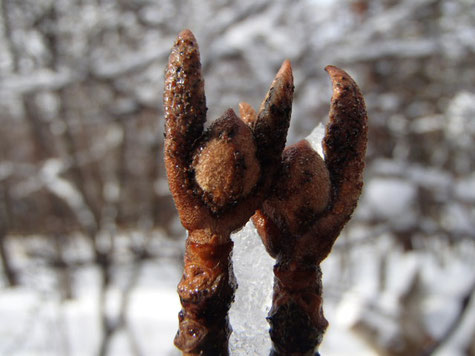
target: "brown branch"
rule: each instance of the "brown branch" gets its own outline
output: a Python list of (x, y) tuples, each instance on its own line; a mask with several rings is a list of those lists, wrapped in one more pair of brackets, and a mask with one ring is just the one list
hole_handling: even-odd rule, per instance
[(179, 315), (180, 326), (174, 342), (186, 355), (229, 355), (228, 341), (231, 331), (227, 315), (236, 287), (231, 260), (232, 242), (229, 234), (244, 225), (267, 194), (273, 181), (285, 142), (290, 116), (293, 87), (290, 64), (285, 62), (275, 79), (256, 119), (248, 126), (230, 109), (203, 133), (207, 109), (198, 46), (195, 38), (188, 29), (179, 34), (171, 53), (166, 74), (164, 95), (165, 117), (165, 162), (169, 184), (182, 224), (189, 232), (186, 247), (184, 273), (178, 289), (183, 308)]
[(420, 356), (429, 356), (433, 354), (440, 346), (454, 334), (458, 327), (466, 316), (466, 312), (471, 302), (473, 303), (475, 299), (475, 281), (473, 281), (471, 285), (461, 299), (461, 305), (459, 310), (457, 314), (453, 320), (448, 326), (443, 334), (439, 337), (432, 343), (422, 352)]
[(18, 284), (18, 279), (17, 274), (14, 269), (12, 265), (10, 255), (7, 249), (6, 242), (7, 234), (8, 230), (9, 212), (9, 206), (8, 208), (9, 201), (8, 190), (7, 192), (6, 182), (0, 182), (0, 255), (2, 266), (3, 272), (10, 288)]
[(367, 116), (363, 98), (355, 82), (342, 70), (329, 65), (326, 69), (333, 81), (333, 94), (330, 113), (330, 120), (327, 126), (324, 144), (325, 161), (303, 140), (284, 150), (278, 181), (275, 185), (272, 193), (253, 217), (253, 221), (269, 254), (276, 259), (273, 304), (269, 313), (270, 333), (273, 344), (272, 355), (314, 355), (316, 349), (320, 343), (328, 323), (323, 315), (322, 302), (322, 285), (320, 263), (329, 254), (336, 239), (353, 212), (361, 191), (367, 136)]

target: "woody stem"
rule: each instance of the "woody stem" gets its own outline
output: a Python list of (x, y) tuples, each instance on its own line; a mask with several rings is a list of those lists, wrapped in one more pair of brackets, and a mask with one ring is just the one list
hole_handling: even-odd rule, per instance
[(322, 303), (322, 273), (319, 265), (286, 257), (278, 256), (276, 265), (274, 267), (274, 286), (273, 303), (267, 319), (270, 325), (270, 334), (273, 344), (271, 356), (297, 355), (308, 356), (315, 355), (317, 347), (321, 342), (328, 323), (323, 314)]
[[(232, 267), (231, 258), (233, 243), (228, 236), (219, 236), (209, 233), (206, 239), (203, 239), (203, 231), (198, 232), (191, 232), (187, 240), (184, 264), (184, 272), (178, 288), (182, 309), (179, 314), (179, 329), (175, 338), (175, 345), (183, 351), (183, 355), (229, 355), (228, 342), (232, 330), (229, 324), (228, 311), (234, 298), (234, 293), (237, 287)], [(199, 238), (194, 238), (199, 234)]]

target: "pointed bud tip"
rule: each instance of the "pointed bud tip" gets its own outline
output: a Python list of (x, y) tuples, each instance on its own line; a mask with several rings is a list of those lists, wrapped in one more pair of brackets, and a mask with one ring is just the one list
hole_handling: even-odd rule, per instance
[[(294, 88), (293, 81), (293, 77), (291, 65), (289, 60), (285, 60), (282, 64), (273, 81), (266, 95), (266, 96), (259, 109), (258, 116), (267, 110), (270, 110), (271, 105), (276, 105), (281, 109), (287, 108), (290, 109), (292, 103)], [(287, 119), (291, 119), (289, 115)]]
[(229, 116), (238, 118), (237, 117), (237, 116), (234, 110), (235, 109), (229, 108), (227, 109), (226, 109), (223, 115), (224, 116)]
[(252, 109), (251, 105), (246, 102), (241, 102), (238, 104), (239, 110), (241, 117), (251, 109)]
[(253, 107), (248, 103), (246, 102), (240, 102), (239, 105), (239, 109), (240, 113), (247, 112), (245, 113), (254, 111)]
[(341, 83), (345, 83), (353, 86), (357, 86), (357, 85), (353, 79), (347, 72), (340, 68), (333, 65), (328, 65), (325, 67), (325, 71), (329, 74), (330, 78), (334, 84), (338, 82)]
[(187, 29), (185, 29), (181, 31), (177, 37), (177, 39), (184, 40), (192, 41), (196, 41), (196, 39), (194, 35), (191, 30)]
[(276, 73), (276, 78), (282, 78), (286, 81), (294, 82), (293, 81), (293, 77), (291, 64), (290, 60), (286, 59), (282, 64), (277, 74)]
[(347, 77), (348, 77), (348, 74), (343, 70), (333, 65), (327, 65), (324, 69), (330, 76), (332, 78), (336, 76), (337, 75), (341, 75)]
[(247, 125), (252, 125), (255, 121), (257, 117), (257, 115), (254, 109), (251, 105), (246, 102), (243, 102), (239, 103), (239, 110), (241, 118)]
[(325, 70), (330, 77), (332, 83), (333, 91), (333, 95), (339, 95), (343, 93), (345, 88), (355, 88), (359, 92), (358, 86), (352, 77), (344, 70), (332, 65), (325, 66)]

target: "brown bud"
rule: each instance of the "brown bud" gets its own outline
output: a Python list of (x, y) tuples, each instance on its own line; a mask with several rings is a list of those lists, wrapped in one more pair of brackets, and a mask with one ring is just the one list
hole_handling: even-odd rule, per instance
[(252, 132), (248, 126), (235, 115), (234, 111), (230, 109), (219, 119), (211, 127), (205, 141), (201, 144), (196, 153), (193, 162), (196, 182), (203, 191), (203, 198), (209, 205), (212, 210), (216, 211), (228, 205), (230, 201), (235, 201), (248, 195), (256, 185), (260, 176), (260, 167), (256, 155), (256, 147)]
[(276, 76), (258, 114), (247, 104), (241, 104), (240, 111), (243, 121), (230, 109), (203, 133), (207, 109), (198, 46), (195, 38), (188, 29), (180, 33), (172, 49), (165, 77), (164, 101), (165, 111), (165, 162), (170, 189), (183, 225), (189, 232), (186, 248), (184, 273), (178, 289), (183, 310), (179, 313), (179, 329), (174, 344), (181, 349), (184, 355), (229, 355), (228, 342), (231, 331), (227, 315), (236, 287), (231, 260), (232, 243), (230, 233), (242, 227), (267, 196), (274, 182), (285, 143), (290, 117), (293, 92), (293, 81), (290, 63), (285, 61)]
[[(279, 176), (270, 195), (253, 217), (253, 221), (269, 254), (276, 259), (273, 302), (268, 318), (273, 348), (270, 355), (314, 355), (328, 324), (323, 314), (322, 303), (322, 277), (319, 264), (329, 254), (336, 239), (355, 208), (362, 188), (364, 163), (367, 140), (367, 115), (363, 97), (357, 85), (347, 73), (333, 65), (325, 67), (330, 76), (333, 84), (333, 94), (331, 102), (330, 117), (323, 143), (325, 161), (304, 140), (284, 150)], [(246, 106), (241, 110), (247, 113)]]
[(286, 148), (283, 154), (282, 165), (279, 178), (274, 187), (274, 193), (269, 199), (265, 201), (262, 209), (271, 219), (279, 225), (279, 229), (286, 231), (295, 236), (299, 236), (306, 232), (318, 215), (322, 213), (328, 205), (330, 198), (330, 182), (329, 173), (323, 160), (318, 153), (314, 151), (306, 140), (302, 140), (296, 144)]
[(245, 102), (241, 102), (240, 104), (239, 102), (239, 112), (242, 120), (249, 126), (255, 125), (254, 124), (257, 119), (257, 114), (254, 109), (251, 105)]

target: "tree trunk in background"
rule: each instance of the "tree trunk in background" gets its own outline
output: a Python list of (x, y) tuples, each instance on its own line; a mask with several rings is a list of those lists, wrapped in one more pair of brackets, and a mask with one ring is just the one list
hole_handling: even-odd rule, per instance
[(6, 189), (3, 183), (0, 187), (0, 254), (2, 265), (3, 272), (6, 280), (9, 286), (12, 287), (18, 284), (17, 276), (11, 264), (10, 257), (6, 247), (6, 239), (8, 228), (8, 198)]

